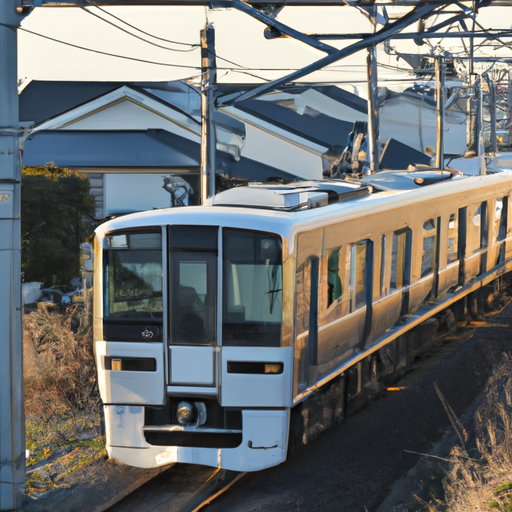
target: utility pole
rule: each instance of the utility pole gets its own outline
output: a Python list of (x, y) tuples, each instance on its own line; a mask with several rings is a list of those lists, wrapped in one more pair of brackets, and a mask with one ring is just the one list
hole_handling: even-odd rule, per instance
[(215, 43), (215, 32), (212, 24), (208, 24), (201, 32), (201, 65), (202, 69), (201, 92), (201, 141), (200, 194), (201, 204), (204, 204), (207, 198), (215, 195), (216, 144), (215, 129), (213, 121), (214, 109), (216, 74)]
[(467, 117), (467, 156), (483, 156), (485, 153), (483, 138), (483, 132), (482, 127), (483, 123), (482, 118), (482, 99), (481, 81), (479, 75), (472, 73), (469, 78)]
[(22, 359), (21, 241), (20, 196), (21, 168), (19, 148), (19, 116), (17, 82), (17, 28), (29, 9), (16, 0), (0, 0), (0, 7), (0, 354), (0, 510), (14, 510), (20, 508), (24, 488), (26, 467)]
[(378, 88), (377, 63), (376, 46), (373, 45), (367, 48), (367, 68), (368, 78), (367, 82), (368, 88), (368, 122), (367, 135), (369, 154), (369, 165), (368, 174), (373, 174), (379, 170), (379, 111)]
[(436, 160), (436, 169), (444, 169), (444, 137), (445, 97), (445, 65), (443, 57), (435, 58), (436, 99), (437, 121)]

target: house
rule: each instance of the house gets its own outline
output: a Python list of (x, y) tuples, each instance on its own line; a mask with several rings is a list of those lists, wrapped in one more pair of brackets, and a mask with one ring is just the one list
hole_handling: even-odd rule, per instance
[[(200, 147), (200, 97), (195, 89), (182, 83), (146, 84), (60, 82), (32, 82), (20, 93), (20, 122), (26, 131), (23, 147), (23, 164), (29, 166), (41, 165), (50, 162), (78, 170), (90, 177), (92, 192), (96, 197), (97, 218), (144, 209), (165, 207), (171, 205), (171, 197), (164, 187), (164, 180), (171, 175), (181, 176), (192, 188), (191, 203), (197, 202), (199, 185)], [(265, 180), (269, 178), (280, 179), (319, 179), (322, 175), (322, 155), (328, 148), (299, 135), (282, 129), (276, 135), (268, 122), (258, 127), (255, 118), (246, 123), (222, 112), (216, 112), (214, 118), (217, 142), (217, 173), (222, 180), (238, 179)], [(39, 100), (44, 97), (44, 104)]]
[[(51, 162), (78, 170), (88, 175), (96, 202), (98, 218), (133, 211), (170, 206), (173, 200), (166, 185), (172, 175), (187, 182), (190, 192), (188, 204), (198, 203), (199, 192), (201, 99), (197, 86), (180, 82), (123, 83), (119, 82), (36, 82), (28, 83), (20, 93), (20, 122), (26, 131), (23, 147), (23, 164), (33, 166)], [(295, 84), (257, 98), (222, 107), (214, 112), (217, 151), (216, 164), (217, 187), (227, 186), (234, 180), (299, 179), (321, 179), (342, 152), (355, 122), (367, 120), (367, 101), (336, 86), (314, 86)], [(393, 137), (423, 153), (435, 134), (435, 105), (416, 94), (388, 95), (381, 105), (381, 142)], [(432, 126), (415, 120), (416, 134), (411, 126), (403, 124), (403, 116), (393, 115), (399, 107), (414, 109), (418, 116), (430, 119)], [(218, 94), (225, 96), (251, 89), (248, 85), (218, 84)], [(457, 126), (464, 121), (457, 115), (446, 118), (456, 120)]]

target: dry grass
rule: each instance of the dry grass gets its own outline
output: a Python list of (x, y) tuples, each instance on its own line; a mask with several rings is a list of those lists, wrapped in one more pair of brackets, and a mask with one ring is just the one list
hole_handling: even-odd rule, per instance
[(24, 316), (24, 384), (26, 419), (27, 447), (31, 454), (27, 462), (28, 468), (50, 461), (71, 451), (80, 446), (89, 447), (91, 443), (102, 446), (103, 442), (97, 440), (100, 435), (101, 413), (100, 401), (96, 386), (96, 375), (93, 356), (90, 330), (84, 314), (76, 306), (61, 314), (53, 305), (41, 303), (37, 310)]
[(474, 428), (469, 432), (459, 431), (463, 443), (453, 447), (450, 454), (450, 464), (442, 476), (443, 491), (436, 496), (432, 492), (429, 504), (418, 498), (419, 510), (461, 512), (481, 510), (512, 512), (512, 363), (508, 360), (496, 372), (487, 385), (474, 419)]

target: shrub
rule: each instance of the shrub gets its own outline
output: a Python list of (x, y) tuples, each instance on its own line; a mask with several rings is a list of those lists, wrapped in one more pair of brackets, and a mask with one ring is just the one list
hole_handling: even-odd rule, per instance
[(79, 307), (70, 308), (62, 315), (52, 304), (40, 303), (37, 310), (24, 316), (24, 370), (25, 404), (27, 416), (35, 415), (43, 421), (56, 416), (74, 416), (83, 412), (98, 413), (100, 401), (96, 386), (96, 375), (92, 350), (92, 337), (83, 312)]

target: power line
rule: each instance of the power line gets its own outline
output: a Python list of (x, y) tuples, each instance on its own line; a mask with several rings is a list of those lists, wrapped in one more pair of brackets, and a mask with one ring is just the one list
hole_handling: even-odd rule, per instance
[[(64, 41), (48, 36), (38, 33), (22, 27), (18, 27), (18, 29), (36, 36), (47, 39), (51, 41), (82, 50), (102, 55), (140, 62), (155, 65), (188, 69), (200, 70), (200, 66), (193, 66), (189, 65), (165, 63), (121, 55), (85, 47)], [(0, 23), (3, 26), (9, 26), (5, 24)]]
[[(82, 46), (45, 35), (39, 33), (19, 26), (18, 29), (36, 36), (58, 43), (78, 49), (107, 56), (155, 65), (170, 67), (175, 67), (188, 69), (201, 70), (200, 66), (167, 63), (155, 61), (111, 53)], [(229, 67), (217, 67), (218, 70), (234, 71), (249, 74), (250, 71), (287, 71), (294, 70), (294, 68), (269, 68)], [(11, 28), (9, 25), (0, 23), (0, 25)], [(266, 80), (255, 75), (251, 75), (259, 79)]]
[[(172, 49), (147, 40), (130, 32), (83, 7), (81, 8), (89, 14), (92, 15), (114, 27), (132, 36), (149, 44), (151, 44), (157, 47), (172, 51), (181, 52), (189, 52), (194, 50), (201, 45), (196, 44), (192, 44), (169, 40), (155, 36), (154, 35), (142, 30), (135, 26), (130, 24), (118, 17), (99, 7), (90, 0), (85, 0), (90, 4), (103, 12), (112, 16), (118, 20), (132, 28), (141, 32), (151, 37), (175, 44), (188, 45), (192, 47), (191, 49), (185, 50)], [(215, 56), (218, 59), (233, 65), (239, 68), (237, 69), (250, 71), (252, 69), (225, 58), (216, 53)], [(261, 68), (257, 68), (258, 71), (291, 71), (294, 69), (288, 68), (273, 68), (267, 69)], [(262, 78), (247, 72), (248, 75), (264, 80), (266, 80)]]
[[(129, 31), (89, 10), (85, 7), (81, 7), (82, 10), (88, 14), (95, 17), (104, 22), (125, 33), (135, 38), (153, 46), (164, 49), (169, 51), (180, 52), (190, 52), (196, 50), (198, 47), (198, 45), (188, 45), (191, 47), (188, 49), (180, 49), (170, 48), (148, 40)], [(175, 42), (172, 43), (176, 44)]]
[[(112, 16), (119, 21), (126, 24), (133, 29), (141, 32), (151, 37), (171, 43), (176, 44), (187, 45), (192, 47), (186, 50), (174, 49), (155, 43), (137, 35), (100, 16), (83, 7), (82, 8), (86, 13), (95, 17), (121, 31), (142, 41), (152, 45), (166, 50), (178, 52), (189, 52), (194, 50), (201, 45), (168, 40), (163, 38), (161, 38), (142, 30), (135, 26), (130, 24), (96, 5), (90, 0), (85, 0), (91, 5), (103, 12)], [(242, 65), (216, 54), (216, 58), (225, 62), (232, 64), (241, 70), (245, 70), (250, 71), (250, 68)], [(261, 71), (291, 71), (290, 67), (281, 69), (261, 69)], [(265, 80), (261, 77), (259, 77), (250, 73), (246, 73), (250, 76), (253, 76), (258, 79)]]
[(179, 45), (190, 46), (194, 47), (198, 47), (201, 45), (198, 43), (188, 43), (166, 39), (152, 34), (145, 31), (127, 22), (121, 18), (106, 10), (96, 4), (91, 0), (86, 0), (91, 6), (95, 7), (99, 10), (112, 17), (131, 28), (156, 39), (166, 42)]

